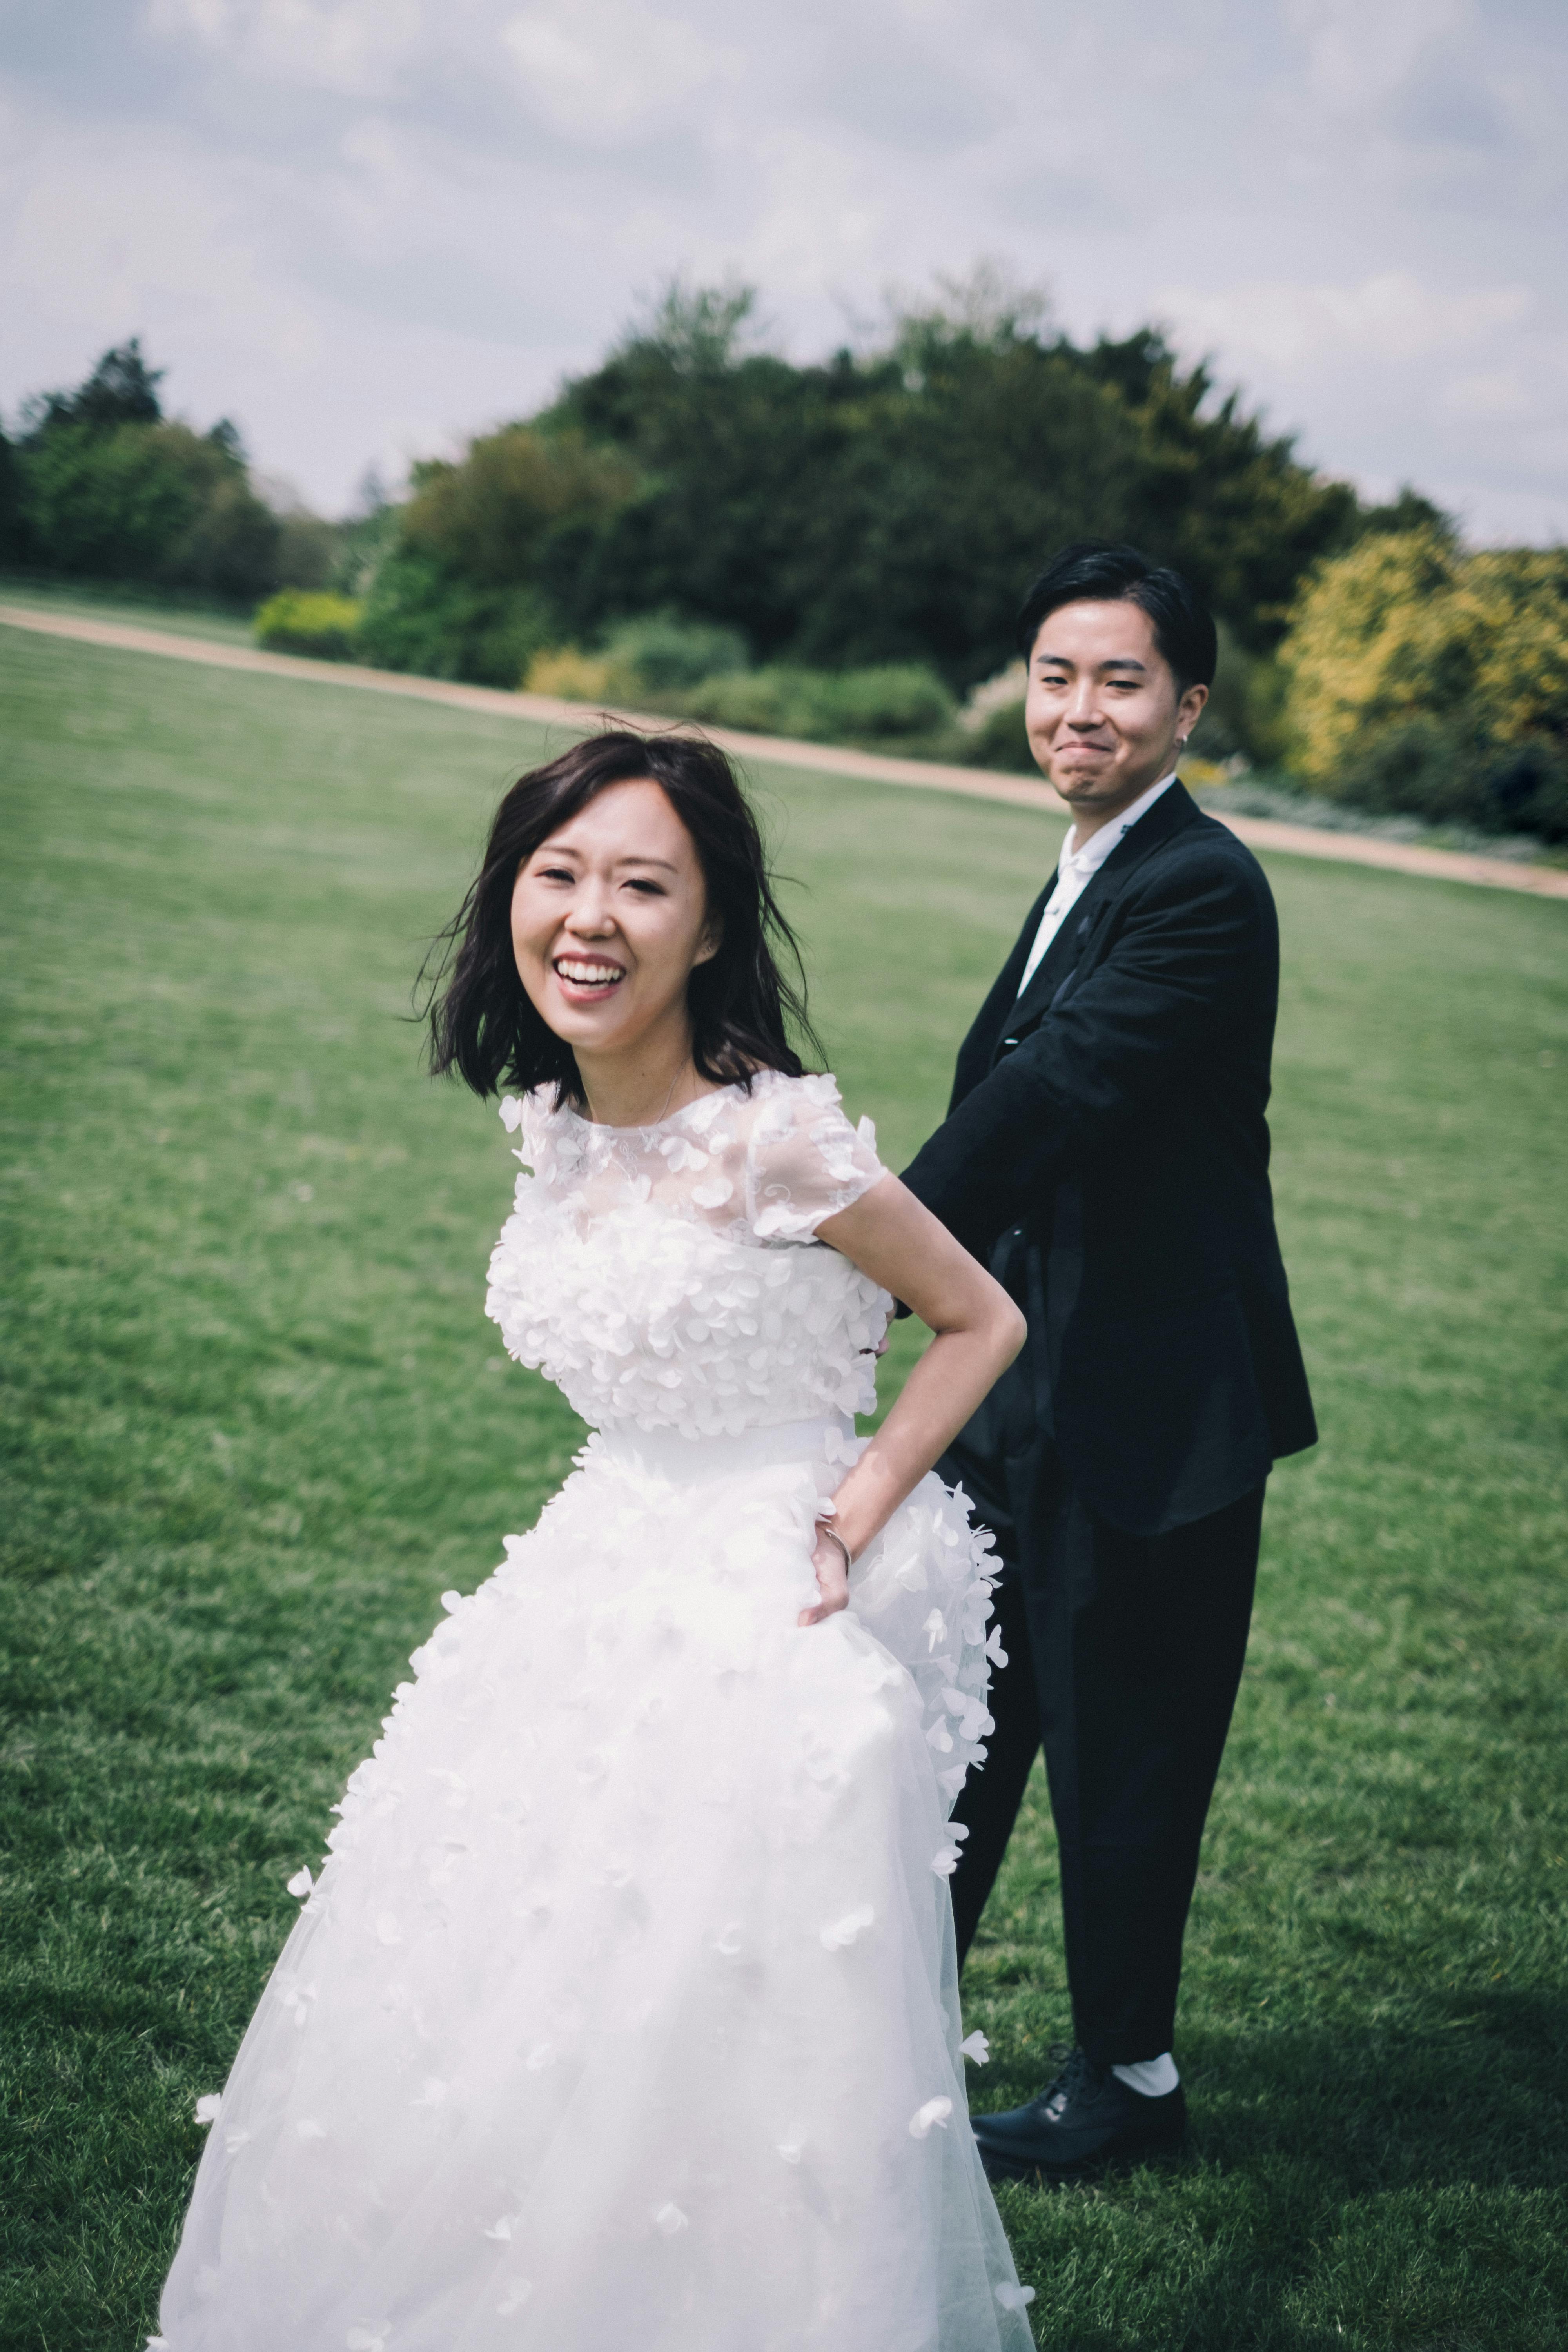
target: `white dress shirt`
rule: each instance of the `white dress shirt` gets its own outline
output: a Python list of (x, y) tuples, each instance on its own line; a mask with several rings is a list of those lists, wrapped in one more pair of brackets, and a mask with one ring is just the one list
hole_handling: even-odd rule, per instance
[(1021, 997), (1070, 910), (1099, 869), (1126, 835), (1177, 778), (1173, 771), (1128, 806), (1121, 814), (1091, 834), (1081, 849), (1076, 847), (1077, 827), (1069, 827), (1061, 845), (1056, 885), (1044, 908), (1017, 992)]
[[(1146, 791), (1119, 816), (1092, 834), (1080, 850), (1076, 847), (1076, 827), (1069, 827), (1059, 853), (1057, 884), (1044, 909), (1017, 992), (1021, 997), (1070, 910), (1115, 847), (1176, 779), (1173, 771)], [(1172, 2055), (1168, 2052), (1152, 2060), (1112, 2066), (1111, 2072), (1140, 2095), (1152, 2097), (1166, 2096), (1176, 2088), (1180, 2078)]]

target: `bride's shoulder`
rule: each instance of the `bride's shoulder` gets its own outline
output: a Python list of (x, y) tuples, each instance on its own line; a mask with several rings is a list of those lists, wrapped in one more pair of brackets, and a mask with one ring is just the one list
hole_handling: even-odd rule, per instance
[(752, 1072), (747, 1089), (740, 1092), (742, 1113), (748, 1115), (750, 1123), (770, 1128), (786, 1123), (795, 1125), (842, 1114), (842, 1097), (836, 1078), (828, 1072), (795, 1075), (775, 1068), (763, 1067)]
[(499, 1115), (507, 1131), (517, 1139), (518, 1157), (532, 1165), (534, 1154), (568, 1133), (575, 1123), (569, 1108), (558, 1102), (556, 1086), (547, 1081), (520, 1097), (503, 1096), (499, 1105)]
[(875, 1131), (868, 1118), (853, 1125), (845, 1111), (837, 1081), (830, 1073), (789, 1074), (769, 1069), (755, 1074), (736, 1122), (745, 1143), (750, 1220), (760, 1238), (809, 1240), (824, 1218), (850, 1204), (887, 1172), (877, 1157)]

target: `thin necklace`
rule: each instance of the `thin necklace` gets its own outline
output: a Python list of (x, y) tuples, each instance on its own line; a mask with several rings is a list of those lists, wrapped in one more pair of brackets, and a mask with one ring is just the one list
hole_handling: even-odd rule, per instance
[[(672, 1080), (658, 1118), (652, 1122), (637, 1122), (634, 1124), (642, 1131), (646, 1131), (662, 1123), (680, 1077), (684, 1073), (678, 1070)], [(587, 1097), (591, 1115), (593, 1109), (591, 1097)], [(604, 1124), (597, 1121), (595, 1114), (595, 1124)], [(586, 1097), (587, 1091), (585, 1086), (584, 1091)]]

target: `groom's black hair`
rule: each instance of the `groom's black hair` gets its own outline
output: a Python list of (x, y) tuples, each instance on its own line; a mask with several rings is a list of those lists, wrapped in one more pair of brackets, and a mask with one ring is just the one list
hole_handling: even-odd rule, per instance
[(1129, 601), (1138, 605), (1150, 619), (1157, 647), (1173, 672), (1179, 694), (1194, 684), (1213, 684), (1217, 656), (1216, 631), (1213, 617), (1185, 578), (1172, 568), (1161, 566), (1129, 544), (1087, 540), (1070, 543), (1056, 555), (1029, 588), (1017, 616), (1016, 635), (1019, 649), (1027, 662), (1044, 620), (1067, 604), (1087, 601)]
[(723, 751), (697, 733), (643, 735), (607, 721), (604, 730), (521, 777), (503, 796), (494, 817), (479, 873), (434, 947), (421, 975), (430, 1038), (429, 1066), (438, 1075), (455, 1071), (482, 1097), (507, 1083), (526, 1090), (553, 1081), (557, 1098), (585, 1108), (575, 1056), (534, 1008), (519, 977), (510, 926), (513, 887), (521, 865), (602, 791), (619, 782), (649, 779), (659, 785), (691, 838), (703, 872), (709, 912), (720, 934), (716, 953), (693, 970), (688, 985), (696, 1067), (715, 1084), (745, 1083), (763, 1066), (799, 1076), (804, 1066), (787, 1034), (788, 1024), (809, 1050), (819, 1050), (806, 1012), (804, 968), (795, 934), (777, 903), (756, 818)]

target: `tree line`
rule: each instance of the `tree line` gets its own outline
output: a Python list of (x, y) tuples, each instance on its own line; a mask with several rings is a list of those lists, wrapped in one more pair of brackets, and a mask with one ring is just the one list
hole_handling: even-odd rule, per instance
[(279, 515), (256, 490), (239, 433), (227, 418), (201, 432), (163, 414), (160, 388), (164, 372), (149, 367), (137, 337), (105, 352), (80, 387), (40, 394), (25, 404), (16, 436), (0, 433), (0, 565), (68, 579), (96, 580), (202, 594), (247, 606), (288, 583), (311, 586), (330, 580), (338, 559), (338, 535), (330, 524), (301, 511)]
[(1050, 549), (1081, 535), (1130, 539), (1189, 572), (1247, 652), (1275, 647), (1307, 570), (1371, 530), (1436, 514), (1411, 493), (1398, 510), (1366, 509), (1348, 484), (1322, 479), (1201, 366), (1184, 368), (1155, 329), (1083, 345), (1043, 330), (1029, 305), (980, 287), (895, 318), (874, 347), (802, 365), (747, 345), (752, 294), (672, 289), (651, 316), (539, 415), (476, 438), (460, 461), (423, 466), (370, 597), (365, 635), (380, 658), (508, 683), (541, 646), (599, 643), (617, 622), (658, 611), (740, 631), (756, 661), (826, 670), (921, 662), (961, 694), (1007, 661), (1018, 596)]
[(1129, 539), (1192, 576), (1221, 620), (1222, 667), (1200, 748), (1368, 808), (1568, 836), (1568, 564), (1558, 551), (1463, 551), (1451, 521), (1414, 488), (1381, 506), (1319, 473), (1204, 365), (1184, 365), (1156, 328), (1081, 343), (1047, 327), (1041, 303), (979, 275), (821, 362), (795, 362), (758, 344), (750, 291), (676, 287), (542, 410), (473, 437), (459, 457), (415, 465), (405, 496), (346, 525), (275, 512), (258, 490), (232, 424), (200, 432), (168, 417), (137, 341), (107, 353), (82, 386), (34, 400), (0, 449), (0, 563), (256, 601), (282, 586), (336, 592), (266, 606), (263, 638), (320, 654), (502, 687), (528, 683), (578, 698), (1028, 769), (1018, 686), (1004, 679), (1019, 593), (1050, 551), (1076, 537)]

